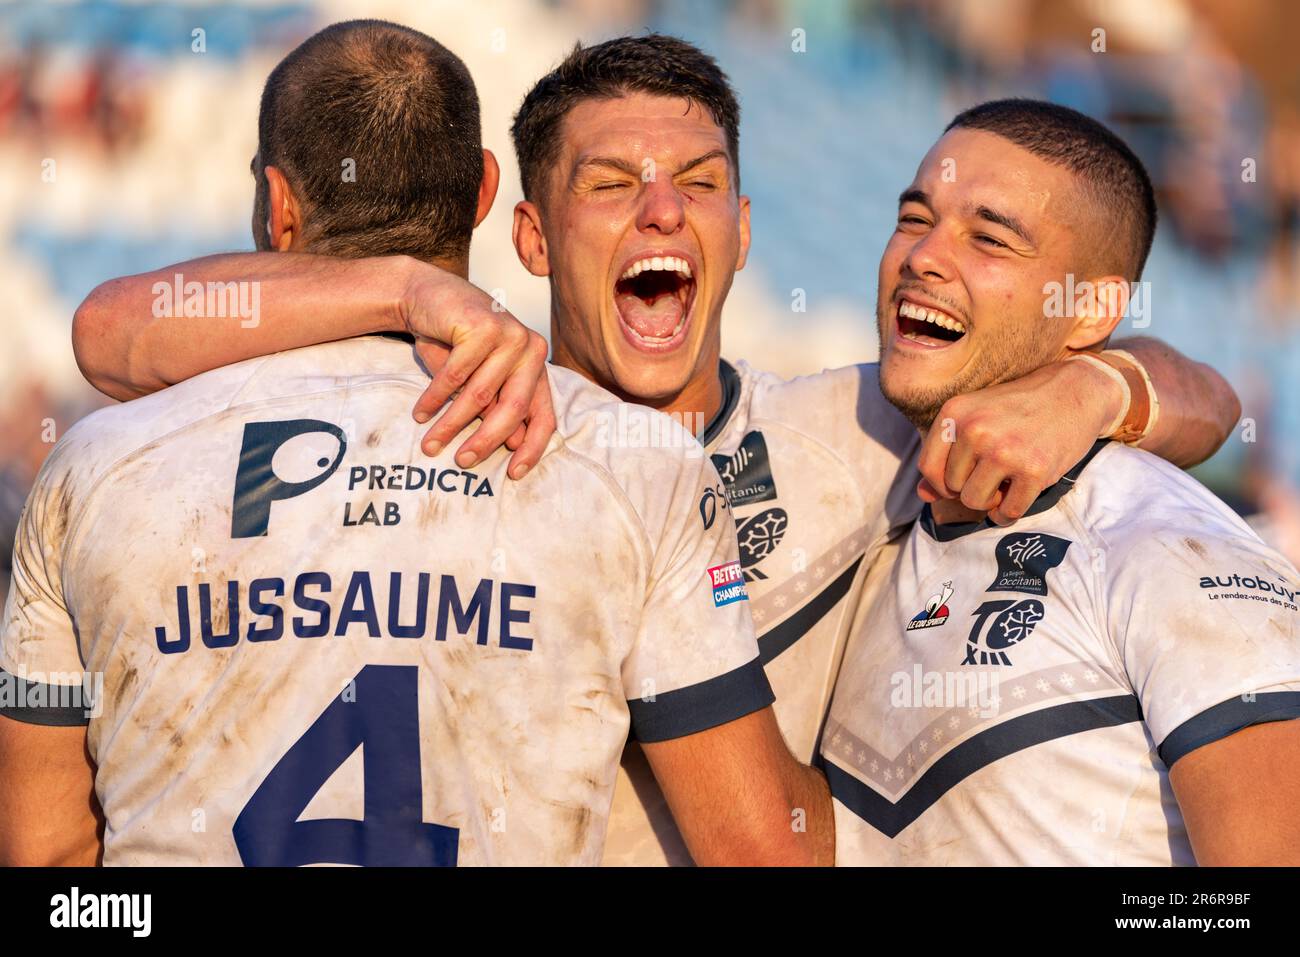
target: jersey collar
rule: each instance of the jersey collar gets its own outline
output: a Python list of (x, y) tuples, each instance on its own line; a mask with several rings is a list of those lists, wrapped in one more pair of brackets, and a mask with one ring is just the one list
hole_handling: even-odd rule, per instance
[(720, 407), (698, 438), (699, 444), (706, 447), (716, 439), (722, 432), (736, 408), (740, 397), (741, 387), (739, 376), (736, 370), (725, 360), (720, 360), (719, 373), (722, 389), (722, 402)]
[[(1085, 468), (1103, 447), (1109, 443), (1111, 439), (1100, 439), (1080, 461), (1056, 483), (1043, 491), (1026, 511), (1024, 519), (1052, 509), (1074, 485)], [(936, 541), (946, 543), (981, 530), (1001, 527), (987, 519), (977, 522), (939, 524), (935, 522), (931, 506), (928, 502), (923, 507), (919, 521), (922, 528)]]

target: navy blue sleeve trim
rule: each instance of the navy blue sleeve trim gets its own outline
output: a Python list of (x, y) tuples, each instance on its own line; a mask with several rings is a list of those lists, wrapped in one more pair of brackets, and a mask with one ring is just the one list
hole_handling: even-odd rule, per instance
[(727, 673), (697, 684), (656, 695), (654, 700), (635, 699), (627, 701), (631, 718), (632, 737), (643, 743), (651, 743), (673, 739), (706, 730), (739, 718), (772, 704), (775, 698), (759, 658), (755, 659)]
[(53, 705), (48, 703), (73, 696), (79, 701), (82, 696), (82, 686), (66, 687), (29, 681), (0, 669), (0, 716), (29, 724), (56, 727), (85, 726), (89, 724), (88, 706), (73, 706)]
[(1300, 717), (1300, 692), (1270, 692), (1256, 694), (1253, 701), (1246, 701), (1239, 696), (1211, 707), (1186, 721), (1169, 734), (1158, 748), (1159, 756), (1169, 768), (1179, 759), (1197, 748), (1217, 741), (1249, 726), (1292, 719)]

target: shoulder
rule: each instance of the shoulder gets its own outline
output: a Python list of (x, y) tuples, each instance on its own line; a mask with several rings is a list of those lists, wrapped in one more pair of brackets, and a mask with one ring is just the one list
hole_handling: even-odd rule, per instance
[(660, 525), (675, 503), (688, 502), (693, 509), (704, 490), (719, 483), (713, 465), (693, 434), (676, 418), (643, 406), (626, 403), (567, 369), (551, 367), (549, 373), (557, 420), (557, 452), (600, 476), (637, 514), (644, 525)]
[(1237, 514), (1191, 475), (1150, 453), (1112, 442), (1100, 451), (1082, 475), (1076, 490), (1082, 493), (1071, 506), (1098, 546), (1107, 553), (1111, 579), (1170, 585), (1180, 577), (1202, 578), (1227, 569), (1230, 574), (1255, 569), (1286, 578), (1294, 583), (1296, 572), (1290, 563), (1263, 542)]
[(881, 394), (878, 363), (866, 363), (825, 370), (819, 373), (787, 379), (768, 373), (755, 372), (742, 363), (753, 379), (750, 417), (752, 421), (774, 422), (834, 449), (847, 457), (885, 453), (895, 458), (907, 458), (919, 444), (918, 432)]

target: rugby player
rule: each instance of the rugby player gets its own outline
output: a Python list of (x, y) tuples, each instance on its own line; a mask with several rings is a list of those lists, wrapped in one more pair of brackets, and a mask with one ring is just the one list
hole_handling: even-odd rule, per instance
[[(853, 608), (880, 548), (919, 514), (917, 462), (936, 493), (994, 507), (1003, 521), (1013, 518), (1115, 425), (1146, 434), (1141, 444), (1181, 465), (1211, 455), (1237, 420), (1237, 400), (1218, 374), (1150, 339), (1125, 342), (1132, 357), (1109, 357), (1129, 382), (1085, 363), (1056, 363), (953, 400), (942, 413), (952, 428), (931, 430), (925, 439), (881, 397), (874, 363), (787, 381), (720, 357), (722, 310), (735, 270), (743, 267), (749, 244), (749, 201), (738, 190), (738, 106), (725, 77), (711, 58), (680, 39), (644, 35), (577, 49), (528, 93), (513, 126), (526, 198), (516, 209), (513, 238), (524, 266), (551, 279), (553, 358), (626, 399), (706, 422), (700, 438), (718, 463), (732, 505), (762, 656), (777, 696), (777, 714), (786, 740), (801, 759), (812, 759)], [(90, 380), (105, 390), (148, 388), (208, 369), (211, 360), (173, 325), (150, 316), (151, 286), (180, 270), (205, 280), (266, 276), (268, 256), (241, 254), (205, 259), (111, 283), (94, 292), (78, 311), (79, 356)], [(412, 265), (400, 259), (322, 265), (304, 256), (267, 279), (261, 339), (255, 343), (232, 323), (213, 328), (223, 354), (241, 357), (307, 342), (312, 306), (329, 311), (346, 335), (377, 330), (411, 295)], [(689, 861), (639, 749), (632, 747), (617, 792), (605, 860), (614, 864)], [(1152, 377), (1161, 412), (1128, 422), (1129, 396), (1144, 388), (1138, 365)], [(435, 289), (433, 277), (419, 273), (421, 289)], [(441, 395), (419, 406), (426, 415)], [(460, 282), (448, 277), (444, 297)], [(655, 179), (642, 178), (652, 160)]]
[[(949, 499), (928, 504), (905, 541), (889, 582), (856, 616), (821, 746), (836, 806), (838, 864), (1039, 865), (1297, 864), (1300, 859), (1300, 638), (1297, 571), (1196, 480), (1145, 451), (1102, 440), (1007, 528), (988, 521), (986, 512)], [(1131, 282), (1139, 281), (1157, 223), (1152, 187), (1142, 164), (1121, 140), (1096, 121), (1055, 104), (1005, 99), (958, 114), (923, 160), (900, 200), (898, 223), (880, 261), (878, 296), (882, 393), (923, 433), (951, 398), (1070, 356), (1095, 355), (1118, 325)], [(1043, 289), (1071, 274), (1097, 291), (1066, 316), (1046, 307)], [(939, 311), (966, 330), (952, 342), (917, 335), (916, 306)], [(994, 250), (970, 243), (972, 231), (997, 237)], [(954, 182), (942, 174), (948, 159), (963, 172)]]
[[(548, 377), (559, 429), (526, 484), (508, 481), (505, 449), (466, 470), (445, 454), (425, 459), (409, 409), (429, 381), (407, 341), (363, 336), (238, 363), (88, 417), (62, 437), (39, 476), (22, 519), (0, 645), (0, 860), (8, 864), (93, 863), (101, 851), (95, 806), (102, 807), (104, 864), (596, 864), (629, 726), (653, 764), (694, 855), (713, 863), (828, 863), (832, 846), (829, 796), (820, 773), (795, 762), (781, 739), (758, 654), (725, 499), (706, 517), (699, 503), (716, 498), (717, 471), (687, 432), (662, 448), (608, 446), (600, 432), (621, 404), (567, 369)], [(340, 255), (404, 252), (464, 276), (471, 230), (489, 209), (495, 184), (483, 175), (476, 91), (462, 62), (427, 36), (389, 23), (362, 21), (333, 25), (302, 43), (269, 76), (259, 124), (259, 207), (272, 249), (287, 242)], [(382, 159), (392, 177), (359, 177), (345, 200), (331, 200), (336, 148), (370, 168)], [(666, 435), (674, 424), (648, 409)], [(393, 175), (404, 184), (392, 205)]]

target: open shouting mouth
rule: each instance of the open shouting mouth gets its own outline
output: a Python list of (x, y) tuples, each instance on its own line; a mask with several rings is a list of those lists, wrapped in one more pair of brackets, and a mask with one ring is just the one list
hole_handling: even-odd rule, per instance
[(966, 324), (949, 313), (931, 306), (925, 305), (907, 298), (899, 298), (896, 310), (897, 329), (900, 339), (918, 346), (931, 349), (940, 349), (948, 347), (964, 338), (967, 331)]
[(690, 259), (679, 252), (667, 252), (654, 255), (640, 254), (628, 261), (614, 287), (614, 302), (625, 337), (635, 348), (646, 352), (661, 353), (673, 350), (684, 341), (689, 328), (696, 291), (695, 269)]

